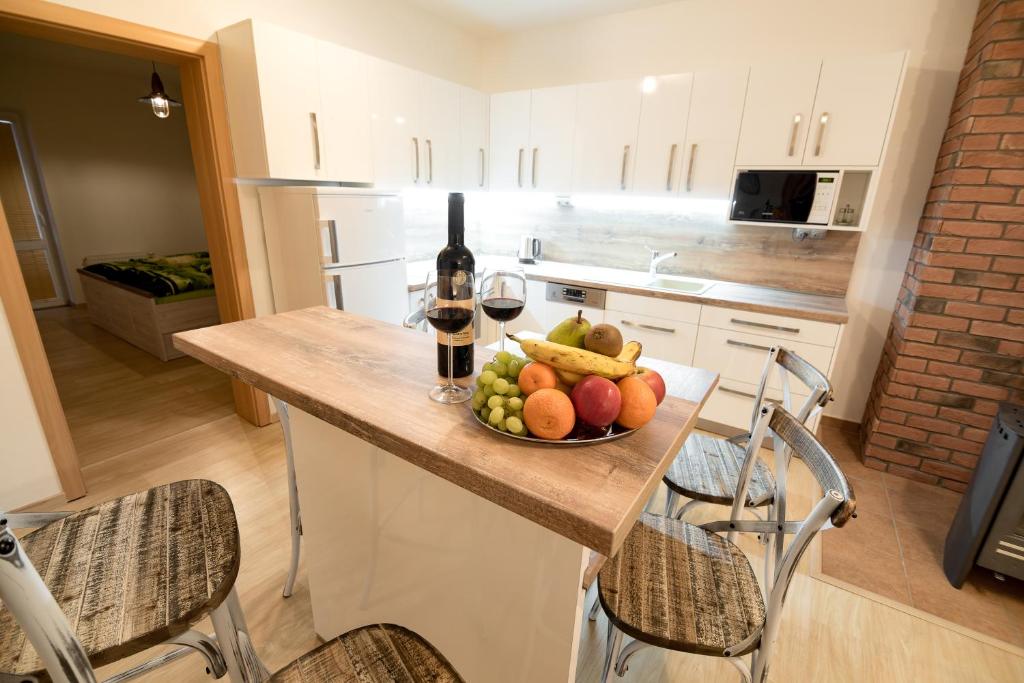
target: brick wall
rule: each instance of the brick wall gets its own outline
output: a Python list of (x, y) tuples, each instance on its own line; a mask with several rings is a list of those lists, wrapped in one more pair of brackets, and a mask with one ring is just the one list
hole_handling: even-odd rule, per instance
[(961, 491), (966, 487), (1000, 400), (1024, 401), (1024, 105), (1024, 0), (982, 0), (926, 205), (918, 229), (862, 427), (864, 463), (871, 467)]

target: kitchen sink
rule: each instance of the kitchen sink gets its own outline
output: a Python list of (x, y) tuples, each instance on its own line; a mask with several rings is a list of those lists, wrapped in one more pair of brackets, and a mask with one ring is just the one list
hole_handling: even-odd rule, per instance
[(676, 276), (659, 276), (645, 283), (647, 287), (682, 292), (695, 295), (699, 295), (705, 293), (714, 283), (703, 280)]

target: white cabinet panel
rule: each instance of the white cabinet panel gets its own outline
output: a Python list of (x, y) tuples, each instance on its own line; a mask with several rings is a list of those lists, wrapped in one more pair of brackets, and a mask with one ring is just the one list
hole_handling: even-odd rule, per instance
[(485, 94), (463, 86), (460, 90), (460, 125), (461, 129), (460, 154), (460, 185), (465, 191), (484, 190), (487, 186), (489, 131), (489, 97)]
[(420, 135), (420, 115), (419, 106), (422, 75), (410, 69), (382, 60), (370, 58), (370, 103), (374, 172), (376, 185), (381, 188), (395, 189), (424, 183), (425, 177), (421, 162), (422, 149), (426, 146)]
[(758, 63), (751, 68), (736, 160), (737, 166), (774, 166), (801, 165), (821, 64), (819, 60), (803, 59), (782, 63)]
[(322, 113), (320, 120), (319, 131), (322, 154), (322, 167), (326, 167), (327, 178), (355, 182), (373, 182), (371, 133), (369, 103), (369, 59), (361, 53), (324, 41), (317, 41)]
[(574, 128), (577, 97), (577, 85), (539, 89), (531, 91), (530, 118), (530, 141), (527, 159), (523, 159), (523, 178), (529, 178), (529, 189), (547, 192), (566, 193), (571, 190)]
[(823, 346), (834, 347), (838, 339), (840, 326), (838, 324), (792, 318), (784, 316), (704, 305), (701, 311), (700, 325), (767, 336), (778, 340), (782, 343), (786, 343), (790, 340), (800, 341)]
[(859, 165), (874, 166), (879, 162), (906, 53), (896, 53), (839, 59), (826, 59), (822, 66), (804, 159), (804, 165)]
[(701, 304), (657, 298), (652, 296), (643, 296), (610, 291), (606, 295), (606, 309), (627, 313), (632, 313), (657, 317), (695, 324), (699, 323), (701, 312)]
[(506, 332), (511, 333), (517, 333), (521, 331), (530, 331), (545, 335), (549, 329), (546, 322), (545, 307), (546, 303), (545, 299), (546, 283), (542, 281), (528, 280), (526, 286), (526, 305), (521, 315), (506, 324)]
[(529, 146), (530, 128), (531, 90), (493, 94), (490, 99), (490, 146), (491, 162), (489, 166), (489, 176), (490, 188), (494, 190), (509, 191), (525, 188), (528, 183), (528, 171), (525, 158)]
[[(705, 404), (700, 414), (701, 419), (734, 428), (743, 432), (750, 432), (757, 385), (722, 377), (716, 389)], [(780, 390), (768, 388), (764, 398), (781, 402), (782, 394)], [(793, 393), (791, 397), (795, 408), (801, 407), (807, 396)]]
[[(678, 190), (684, 161), (684, 143), (686, 135), (688, 113), (691, 103), (692, 74), (673, 74), (645, 79), (636, 146), (632, 188), (634, 192), (646, 194), (673, 194)], [(742, 105), (742, 90), (739, 98)]]
[(639, 79), (583, 84), (578, 87), (573, 152), (572, 192), (601, 192), (605, 193), (624, 192), (632, 186), (634, 165), (637, 151), (637, 134), (641, 103), (641, 83)]
[[(701, 326), (693, 362), (695, 366), (715, 371), (724, 377), (754, 384), (759, 383), (770, 347), (775, 344), (784, 344), (785, 348), (795, 353), (827, 375), (833, 348), (787, 340), (783, 342), (770, 337)], [(811, 392), (797, 379), (790, 377), (790, 386), (793, 391), (807, 395)], [(778, 371), (774, 369), (769, 378), (769, 387), (781, 388)]]
[(613, 311), (605, 311), (605, 321), (617, 327), (626, 341), (633, 340), (640, 342), (643, 348), (641, 358), (648, 357), (692, 366), (698, 330), (697, 325), (679, 322), (671, 319)]
[(680, 154), (678, 180), (679, 192), (684, 197), (725, 200), (731, 198), (734, 166), (749, 72), (747, 67), (727, 69), (694, 73), (685, 144)]
[(422, 170), (421, 185), (433, 188), (454, 189), (458, 188), (461, 160), (460, 119), (460, 86), (432, 76), (420, 75), (421, 90), (419, 107), (420, 165)]

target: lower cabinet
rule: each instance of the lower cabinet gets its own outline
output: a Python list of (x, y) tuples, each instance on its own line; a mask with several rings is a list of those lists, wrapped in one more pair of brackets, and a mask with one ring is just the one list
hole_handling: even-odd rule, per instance
[(609, 310), (605, 312), (605, 321), (619, 328), (625, 341), (634, 340), (642, 345), (641, 365), (643, 356), (651, 357), (691, 366), (698, 334), (697, 325), (670, 319)]

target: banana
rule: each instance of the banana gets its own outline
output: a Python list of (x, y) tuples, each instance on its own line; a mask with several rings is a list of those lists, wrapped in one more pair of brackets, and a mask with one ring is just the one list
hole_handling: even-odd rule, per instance
[(523, 353), (536, 361), (544, 363), (558, 369), (582, 375), (595, 375), (614, 380), (636, 373), (635, 362), (626, 362), (582, 349), (543, 340), (521, 339), (509, 333), (507, 337), (519, 343)]
[(616, 358), (617, 361), (635, 363), (640, 356), (642, 351), (642, 347), (640, 343), (636, 341), (629, 341), (624, 345), (622, 350)]

